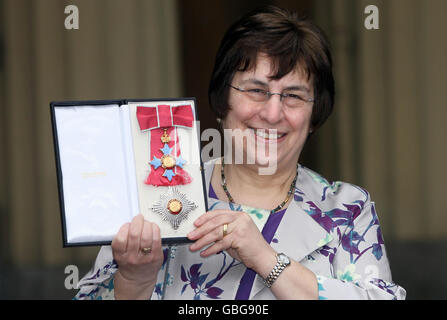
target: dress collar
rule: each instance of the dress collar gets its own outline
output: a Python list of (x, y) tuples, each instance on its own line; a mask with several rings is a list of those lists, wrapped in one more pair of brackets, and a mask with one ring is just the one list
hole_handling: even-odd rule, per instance
[[(314, 184), (310, 181), (305, 173), (306, 168), (299, 166), (298, 178), (295, 187), (295, 191), (293, 199), (289, 205), (277, 230), (274, 239), (271, 244), (275, 251), (284, 253), (294, 260), (300, 262), (307, 256), (316, 250), (326, 245), (333, 239), (324, 224), (324, 219), (320, 219), (315, 215), (308, 214), (309, 203), (313, 203)], [(222, 209), (230, 209), (230, 203), (209, 197), (208, 202), (209, 210)], [(216, 159), (208, 162), (204, 164), (207, 196), (209, 192), (209, 187), (213, 170)], [(250, 298), (252, 298), (264, 290), (268, 290), (263, 283), (263, 279), (257, 275), (251, 291)], [(258, 229), (262, 230), (263, 225), (258, 225)], [(262, 223), (267, 222), (264, 218)]]

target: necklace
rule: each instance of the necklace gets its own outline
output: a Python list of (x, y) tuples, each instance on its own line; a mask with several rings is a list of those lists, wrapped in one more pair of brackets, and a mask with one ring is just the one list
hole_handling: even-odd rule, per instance
[[(286, 203), (288, 202), (295, 187), (296, 182), (298, 175), (298, 162), (297, 164), (297, 168), (295, 177), (290, 186), (289, 190), (285, 199), (282, 203), (275, 208), (270, 211), (271, 214), (275, 213), (283, 208)], [(222, 179), (221, 183), (222, 187), (228, 198), (231, 203), (235, 203), (234, 199), (233, 198), (229, 192), (227, 187), (225, 174), (224, 171), (224, 162), (222, 158), (221, 175), (221, 179)]]

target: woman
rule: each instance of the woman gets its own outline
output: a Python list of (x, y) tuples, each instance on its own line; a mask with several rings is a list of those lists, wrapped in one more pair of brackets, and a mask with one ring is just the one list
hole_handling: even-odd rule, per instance
[[(301, 151), (309, 135), (320, 127), (329, 116), (333, 108), (334, 92), (331, 59), (326, 38), (314, 24), (273, 6), (249, 13), (230, 27), (221, 43), (209, 88), (210, 103), (221, 122), (222, 129), (240, 130), (247, 133), (245, 142), (240, 146), (233, 145), (234, 153), (240, 152), (253, 162), (234, 164), (234, 158), (206, 163), (205, 172), (210, 210), (195, 221), (196, 229), (187, 235), (193, 244), (162, 248), (159, 227), (139, 216), (123, 226), (113, 240), (111, 247), (102, 247), (93, 270), (81, 281), (77, 298), (160, 299), (399, 299), (405, 298), (405, 290), (392, 282), (391, 275), (378, 220), (373, 203), (365, 189), (343, 182), (329, 183), (318, 174), (298, 164)], [(268, 159), (275, 159), (275, 173), (270, 175), (259, 174)], [(268, 151), (264, 158), (260, 158), (256, 151), (260, 147)]]

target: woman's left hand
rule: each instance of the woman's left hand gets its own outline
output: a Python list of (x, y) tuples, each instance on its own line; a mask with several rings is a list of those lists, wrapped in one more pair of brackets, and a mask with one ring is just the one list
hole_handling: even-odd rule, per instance
[[(189, 240), (196, 240), (196, 242), (190, 246), (190, 251), (197, 251), (209, 245), (210, 246), (201, 252), (201, 257), (206, 257), (221, 251), (225, 250), (234, 258), (242, 262), (247, 268), (256, 269), (257, 265), (264, 263), (266, 259), (271, 260), (275, 260), (276, 254), (274, 250), (265, 240), (263, 236), (249, 215), (242, 211), (220, 210), (214, 210), (206, 213), (199, 217), (193, 224), (198, 228), (188, 234)], [(227, 225), (227, 234), (224, 236), (223, 230), (226, 223)]]

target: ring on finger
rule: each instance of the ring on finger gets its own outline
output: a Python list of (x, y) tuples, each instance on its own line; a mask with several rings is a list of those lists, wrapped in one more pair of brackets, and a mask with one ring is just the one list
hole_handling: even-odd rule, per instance
[(146, 248), (141, 248), (140, 251), (145, 255), (147, 255), (151, 253), (152, 252), (152, 248), (150, 247), (144, 247)]
[(223, 226), (223, 239), (228, 233), (228, 224), (225, 223)]

